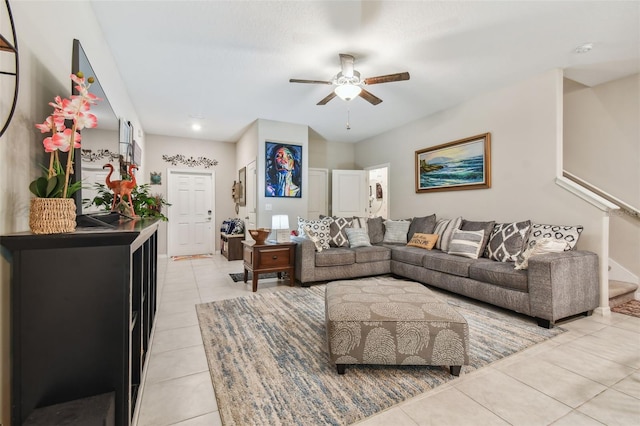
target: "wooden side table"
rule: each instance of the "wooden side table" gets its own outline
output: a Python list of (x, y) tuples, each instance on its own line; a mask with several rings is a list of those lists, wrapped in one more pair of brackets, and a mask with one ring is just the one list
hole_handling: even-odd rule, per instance
[(290, 286), (294, 286), (295, 274), (295, 251), (296, 243), (292, 242), (281, 243), (267, 242), (261, 245), (255, 244), (255, 241), (242, 241), (243, 247), (244, 271), (244, 282), (247, 283), (248, 279), (248, 272), (252, 271), (252, 291), (256, 293), (257, 289), (258, 276), (260, 273), (277, 272), (280, 279), (281, 273), (286, 272), (289, 274)]

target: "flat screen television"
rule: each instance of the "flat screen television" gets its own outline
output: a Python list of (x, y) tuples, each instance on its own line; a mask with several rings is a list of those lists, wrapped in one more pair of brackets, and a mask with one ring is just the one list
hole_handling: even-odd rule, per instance
[[(75, 194), (76, 209), (78, 215), (98, 212), (97, 207), (89, 208), (83, 205), (83, 199), (92, 199), (97, 193), (94, 187), (94, 183), (104, 183), (107, 171), (102, 168), (107, 163), (113, 164), (116, 171), (120, 169), (119, 165), (120, 145), (120, 121), (115, 114), (97, 75), (93, 69), (85, 52), (79, 40), (74, 39), (72, 54), (72, 73), (82, 72), (86, 78), (91, 76), (95, 79), (94, 83), (90, 86), (89, 91), (102, 99), (91, 107), (91, 112), (97, 116), (98, 124), (96, 128), (86, 128), (81, 130), (81, 148), (76, 149), (74, 155), (74, 181), (83, 180), (82, 189)], [(72, 83), (72, 94), (78, 94)], [(116, 176), (114, 180), (120, 178)]]

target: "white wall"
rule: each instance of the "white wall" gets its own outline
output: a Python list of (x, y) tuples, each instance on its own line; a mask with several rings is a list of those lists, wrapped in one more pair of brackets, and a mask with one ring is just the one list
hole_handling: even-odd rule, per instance
[[(236, 167), (238, 171), (252, 162), (257, 160), (258, 152), (258, 120), (255, 120), (249, 127), (237, 142), (236, 145)], [(239, 212), (236, 217), (242, 218), (246, 222), (248, 215), (247, 206), (239, 206)], [(247, 180), (255, 178), (247, 174)], [(254, 185), (256, 184), (253, 180), (249, 185)]]
[[(390, 217), (394, 219), (412, 216), (422, 216), (436, 213), (438, 218), (450, 218), (461, 216), (469, 220), (491, 220), (506, 222), (530, 219), (534, 222), (585, 226), (585, 230), (577, 247), (599, 253), (601, 234), (601, 212), (555, 184), (558, 134), (561, 127), (561, 70), (552, 70), (514, 85), (482, 95), (455, 107), (407, 124), (388, 132), (358, 143), (356, 149), (357, 164), (362, 167), (390, 162), (391, 172), (389, 185), (393, 200), (390, 206)], [(432, 146), (480, 134), (490, 131), (492, 142), (492, 187), (488, 189), (427, 193), (415, 193), (415, 151)]]
[[(143, 181), (150, 182), (150, 172), (162, 172), (162, 185), (150, 185), (151, 193), (161, 193), (170, 204), (172, 200), (167, 198), (167, 185), (168, 169), (199, 170), (213, 171), (215, 175), (215, 205), (214, 209), (215, 221), (213, 225), (214, 231), (214, 246), (216, 250), (220, 250), (220, 226), (222, 221), (230, 217), (236, 217), (232, 195), (233, 181), (238, 179), (238, 173), (236, 167), (236, 144), (232, 143), (200, 140), (148, 134), (147, 139), (147, 150), (143, 154), (148, 172)], [(203, 165), (191, 167), (179, 163), (175, 166), (163, 159), (163, 155), (174, 156), (178, 154), (183, 155), (187, 158), (192, 158), (204, 157), (211, 160), (218, 160), (218, 165), (207, 168)], [(159, 254), (167, 254), (167, 223), (161, 223), (158, 232), (158, 248)], [(140, 173), (138, 179), (143, 178)], [(165, 216), (168, 211), (164, 210)]]
[[(4, 234), (28, 230), (29, 182), (41, 174), (40, 165), (46, 161), (42, 146), (42, 136), (33, 124), (42, 122), (52, 111), (48, 103), (57, 95), (68, 97), (72, 91), (70, 79), (73, 38), (79, 39), (103, 87), (116, 114), (132, 122), (137, 130), (141, 128), (136, 114), (109, 49), (105, 43), (89, 2), (48, 1), (11, 1), (11, 5), (17, 33), (20, 63), (20, 83), (17, 109), (8, 130), (0, 139), (0, 156), (13, 167), (2, 167), (0, 171), (0, 233)], [(2, 276), (0, 295), (0, 312), (2, 351), (0, 355), (1, 373), (0, 401), (0, 419), (4, 425), (9, 425), (9, 376), (8, 372), (9, 336), (9, 313), (8, 309), (9, 285), (9, 270), (7, 261), (0, 262), (0, 272)], [(144, 137), (137, 137), (136, 139), (144, 149)], [(2, 34), (9, 31), (3, 27)], [(4, 59), (8, 55), (0, 55)]]
[[(566, 170), (596, 186), (636, 208), (640, 208), (640, 73), (593, 87), (588, 87), (565, 78), (564, 101), (564, 166)], [(622, 211), (616, 211), (612, 216), (610, 222), (610, 257), (636, 276), (640, 276), (640, 222)]]

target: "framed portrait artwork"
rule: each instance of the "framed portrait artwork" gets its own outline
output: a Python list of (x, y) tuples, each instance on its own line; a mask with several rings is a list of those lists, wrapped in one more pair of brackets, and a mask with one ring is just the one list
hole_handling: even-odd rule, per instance
[(302, 194), (302, 146), (290, 144), (266, 141), (265, 144), (265, 197), (276, 197), (301, 198)]
[(491, 166), (490, 143), (490, 133), (486, 133), (416, 151), (415, 156), (415, 177), (416, 193), (442, 191), (491, 188)]

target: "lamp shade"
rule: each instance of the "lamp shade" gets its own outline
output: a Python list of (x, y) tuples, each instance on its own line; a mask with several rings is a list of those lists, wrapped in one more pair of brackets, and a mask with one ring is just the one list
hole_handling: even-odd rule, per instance
[(358, 86), (348, 83), (340, 85), (333, 89), (337, 96), (346, 101), (349, 101), (359, 95), (362, 90), (361, 86)]
[(272, 229), (289, 229), (289, 224), (288, 215), (273, 215), (272, 218)]

